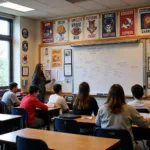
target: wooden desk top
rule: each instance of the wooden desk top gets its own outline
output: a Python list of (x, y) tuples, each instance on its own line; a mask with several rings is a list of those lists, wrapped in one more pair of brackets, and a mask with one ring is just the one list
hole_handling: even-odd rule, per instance
[(68, 147), (72, 149), (70, 150), (101, 150), (106, 150), (119, 142), (119, 140), (117, 139), (103, 138), (91, 136), (87, 136), (71, 134), (57, 132), (40, 130), (25, 128), (27, 129), (20, 130), (13, 132), (1, 135), (0, 136), (0, 141), (6, 143), (16, 143), (16, 136), (18, 135), (30, 138), (37, 138), (45, 141), (50, 149), (61, 150), (66, 150)]
[[(95, 124), (95, 121), (96, 117), (94, 116), (81, 116), (81, 118), (74, 119), (79, 123), (82, 123)], [(93, 117), (90, 119), (88, 119), (88, 117)]]
[(11, 119), (21, 118), (23, 116), (16, 115), (12, 115), (4, 114), (0, 114), (0, 122), (4, 121), (13, 120)]

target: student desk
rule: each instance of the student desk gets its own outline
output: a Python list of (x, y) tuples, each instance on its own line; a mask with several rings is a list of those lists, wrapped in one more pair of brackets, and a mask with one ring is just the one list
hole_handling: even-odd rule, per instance
[(45, 122), (47, 127), (47, 130), (50, 130), (50, 124), (49, 123), (51, 118), (56, 117), (54, 116), (59, 116), (59, 114), (60, 108), (58, 107), (53, 107), (55, 108), (50, 107), (49, 106), (48, 111), (45, 111), (38, 108), (36, 110), (36, 116), (41, 118), (44, 119)]
[(17, 130), (19, 128), (20, 130), (21, 126), (21, 118), (23, 117), (16, 115), (12, 115), (4, 114), (0, 114), (0, 134), (2, 134), (13, 131), (17, 126)]
[(60, 150), (65, 150), (69, 148), (69, 149), (74, 150), (111, 150), (118, 145), (119, 141), (118, 139), (104, 138), (89, 136), (87, 136), (63, 133), (59, 132), (48, 131), (40, 130), (26, 128), (21, 130), (20, 130), (2, 135), (0, 135), (0, 142), (6, 144), (10, 145), (15, 146), (16, 142), (16, 137), (17, 135), (30, 138), (40, 139), (46, 142), (49, 148), (49, 149)]

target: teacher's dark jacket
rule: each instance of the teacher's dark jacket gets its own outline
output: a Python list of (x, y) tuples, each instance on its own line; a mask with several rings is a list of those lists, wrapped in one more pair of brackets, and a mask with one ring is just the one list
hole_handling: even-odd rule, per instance
[(35, 85), (39, 87), (40, 93), (38, 96), (38, 99), (42, 102), (44, 102), (45, 94), (46, 90), (45, 85), (51, 82), (51, 80), (46, 80), (45, 76), (42, 74), (40, 74), (42, 75), (38, 77), (36, 73), (35, 73), (32, 78), (32, 85)]

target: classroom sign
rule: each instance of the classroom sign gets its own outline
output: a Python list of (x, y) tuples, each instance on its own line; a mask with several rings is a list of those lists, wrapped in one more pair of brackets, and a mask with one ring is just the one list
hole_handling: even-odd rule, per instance
[(56, 40), (55, 38), (56, 42), (67, 42), (68, 40), (68, 20), (66, 19), (62, 19), (64, 20), (57, 20), (56, 23), (56, 33), (55, 31), (56, 35)]
[(120, 11), (120, 36), (128, 36), (135, 35), (135, 22), (134, 13), (134, 9), (130, 9), (132, 10), (124, 10)]
[(84, 28), (84, 38), (85, 40), (89, 40), (98, 39), (99, 37), (99, 15), (89, 15), (91, 16), (87, 16), (85, 17)]
[(116, 37), (116, 13), (108, 13), (106, 14), (102, 14), (102, 38)]
[(70, 32), (69, 36), (70, 34), (70, 39), (69, 37), (70, 41), (78, 41), (83, 40), (83, 17), (78, 17), (76, 18), (71, 18), (70, 21), (70, 29), (69, 34)]
[(45, 21), (47, 22), (42, 22), (42, 42), (45, 43), (53, 43), (54, 39), (53, 38), (53, 22), (49, 21)]
[(150, 7), (146, 7), (148, 8), (143, 8), (139, 9), (139, 16), (140, 22), (139, 20), (140, 24), (140, 34), (150, 34)]

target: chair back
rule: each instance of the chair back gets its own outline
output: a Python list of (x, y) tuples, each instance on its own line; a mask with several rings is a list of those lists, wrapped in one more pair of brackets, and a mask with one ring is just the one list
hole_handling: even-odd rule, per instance
[(21, 128), (26, 128), (27, 126), (28, 116), (26, 110), (24, 108), (12, 107), (11, 108), (11, 114), (15, 115), (19, 115), (22, 116), (21, 123)]
[(6, 103), (0, 100), (0, 113), (3, 114), (9, 114), (10, 113), (8, 109), (6, 104), (4, 104)]
[(61, 132), (70, 133), (75, 134), (79, 134), (80, 133), (80, 129), (79, 125), (75, 120), (71, 120), (65, 119), (56, 118), (54, 121), (54, 131)]
[(119, 149), (120, 148), (122, 150), (133, 150), (133, 146), (132, 139), (130, 134), (127, 130), (119, 129), (108, 129), (96, 128), (94, 135), (100, 137), (112, 138), (116, 139), (120, 139)]
[(150, 113), (148, 109), (135, 109), (140, 113)]
[(47, 144), (43, 141), (38, 139), (34, 139), (28, 138), (17, 136), (16, 140), (17, 150), (48, 150), (48, 148)]

